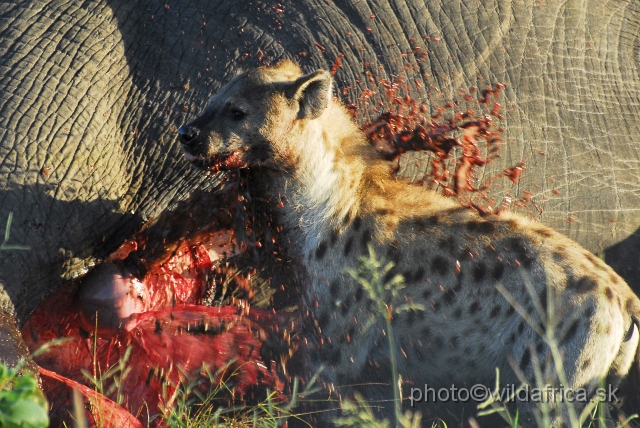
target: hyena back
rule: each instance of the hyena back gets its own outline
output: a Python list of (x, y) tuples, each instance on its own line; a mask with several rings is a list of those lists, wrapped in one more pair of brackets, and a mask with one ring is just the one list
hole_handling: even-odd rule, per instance
[[(392, 388), (367, 386), (371, 382), (391, 383), (388, 342), (383, 321), (370, 325), (372, 303), (367, 293), (346, 271), (357, 267), (370, 246), (382, 261), (395, 263), (388, 276), (403, 275), (405, 286), (389, 303), (391, 308), (413, 303), (414, 309), (395, 314), (392, 322), (398, 357), (398, 370), (406, 387), (469, 387), (477, 383), (494, 387), (497, 367), (503, 384), (519, 384), (518, 372), (533, 385), (560, 385), (559, 372), (566, 376), (565, 388), (584, 388), (591, 396), (603, 382), (616, 386), (637, 361), (640, 300), (611, 268), (574, 242), (546, 226), (514, 214), (482, 215), (438, 194), (393, 178), (391, 165), (381, 160), (342, 105), (331, 96), (331, 78), (326, 70), (304, 75), (295, 63), (284, 62), (273, 68), (264, 68), (239, 75), (212, 97), (202, 116), (178, 130), (186, 159), (205, 169), (251, 168), (257, 172), (255, 182), (273, 202), (291, 255), (304, 266), (309, 278), (302, 295), (311, 371), (324, 366), (324, 382), (330, 386), (353, 385), (369, 399), (390, 398)], [(553, 335), (561, 357), (562, 370), (554, 362), (549, 342), (543, 338), (545, 330)], [(535, 405), (518, 403), (524, 418), (533, 418)], [(553, 424), (558, 426), (569, 417), (559, 404)], [(573, 403), (578, 416), (586, 403)]]

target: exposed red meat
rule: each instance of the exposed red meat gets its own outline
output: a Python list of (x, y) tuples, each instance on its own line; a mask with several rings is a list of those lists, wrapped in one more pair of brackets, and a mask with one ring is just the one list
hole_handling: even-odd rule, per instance
[[(215, 381), (224, 380), (239, 401), (256, 385), (268, 386), (273, 390), (281, 390), (282, 383), (261, 359), (261, 349), (272, 328), (277, 331), (276, 324), (287, 325), (287, 315), (242, 307), (211, 307), (198, 305), (206, 285), (206, 275), (223, 251), (231, 255), (235, 240), (230, 232), (212, 233), (205, 243), (194, 246), (183, 243), (166, 262), (147, 272), (142, 280), (128, 277), (127, 281), (138, 281), (143, 298), (133, 297), (142, 303), (131, 308), (140, 311), (127, 312), (119, 325), (107, 324), (99, 329), (95, 338), (95, 320), (81, 310), (82, 300), (75, 284), (65, 286), (48, 298), (25, 323), (22, 333), (31, 352), (53, 339), (66, 338), (70, 340), (35, 358), (39, 366), (61, 377), (52, 376), (43, 385), (48, 397), (54, 404), (52, 419), (68, 417), (69, 394), (61, 394), (56, 381), (62, 379), (90, 385), (89, 379), (82, 372), (82, 368), (97, 378), (117, 364), (128, 348), (132, 348), (126, 365), (130, 370), (119, 389), (124, 395), (123, 407), (144, 421), (170, 405), (170, 398), (185, 374), (204, 374), (204, 364), (212, 372), (230, 365)], [(122, 282), (122, 275), (113, 262), (128, 255), (135, 245), (127, 243), (105, 262), (108, 270), (97, 276), (88, 276), (86, 280), (108, 285), (101, 302), (96, 296), (100, 291), (91, 293), (93, 306), (112, 303), (128, 293), (113, 293), (111, 277), (115, 276)], [(115, 315), (123, 315), (116, 303)], [(114, 383), (111, 379), (106, 381), (105, 389)], [(161, 417), (154, 424), (161, 424)]]

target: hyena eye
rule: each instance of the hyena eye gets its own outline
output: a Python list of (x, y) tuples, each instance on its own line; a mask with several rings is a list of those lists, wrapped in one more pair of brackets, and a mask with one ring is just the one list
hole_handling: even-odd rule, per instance
[(236, 109), (232, 109), (231, 112), (231, 117), (232, 119), (237, 121), (241, 120), (245, 117), (245, 113), (243, 111)]

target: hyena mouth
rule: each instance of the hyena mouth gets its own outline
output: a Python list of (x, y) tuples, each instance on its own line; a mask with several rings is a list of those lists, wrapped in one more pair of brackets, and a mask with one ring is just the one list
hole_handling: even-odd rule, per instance
[(248, 167), (247, 163), (243, 160), (244, 150), (236, 150), (218, 154), (210, 157), (196, 156), (188, 153), (184, 150), (184, 155), (187, 161), (200, 168), (213, 171), (225, 171), (238, 169)]

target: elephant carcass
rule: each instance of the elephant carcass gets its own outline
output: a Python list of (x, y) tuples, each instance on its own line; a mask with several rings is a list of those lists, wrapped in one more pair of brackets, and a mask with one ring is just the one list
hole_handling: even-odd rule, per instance
[[(487, 165), (485, 174), (492, 175), (524, 159), (528, 168), (519, 183), (492, 187), (491, 194), (496, 200), (528, 190), (542, 212), (540, 220), (562, 231), (596, 253), (616, 244), (606, 258), (631, 284), (638, 283), (637, 267), (612, 258), (620, 253), (637, 253), (640, 197), (638, 174), (638, 92), (637, 41), (640, 6), (632, 1), (579, 2), (554, 0), (538, 2), (384, 0), (368, 2), (309, 0), (284, 0), (262, 2), (161, 0), (141, 3), (118, 0), (71, 2), (34, 0), (30, 2), (4, 2), (0, 7), (0, 196), (0, 223), (14, 213), (10, 242), (31, 247), (29, 251), (0, 252), (0, 284), (2, 307), (23, 322), (40, 300), (68, 278), (80, 273), (114, 249), (146, 220), (210, 181), (184, 163), (175, 140), (176, 125), (185, 123), (206, 105), (206, 98), (239, 70), (293, 57), (306, 69), (333, 68), (339, 96), (352, 103), (362, 123), (374, 117), (389, 103), (378, 84), (379, 80), (401, 81), (411, 97), (435, 106), (459, 99), (459, 90), (506, 82), (502, 98), (505, 134), (502, 158)], [(425, 171), (410, 166), (405, 173), (419, 179)]]

